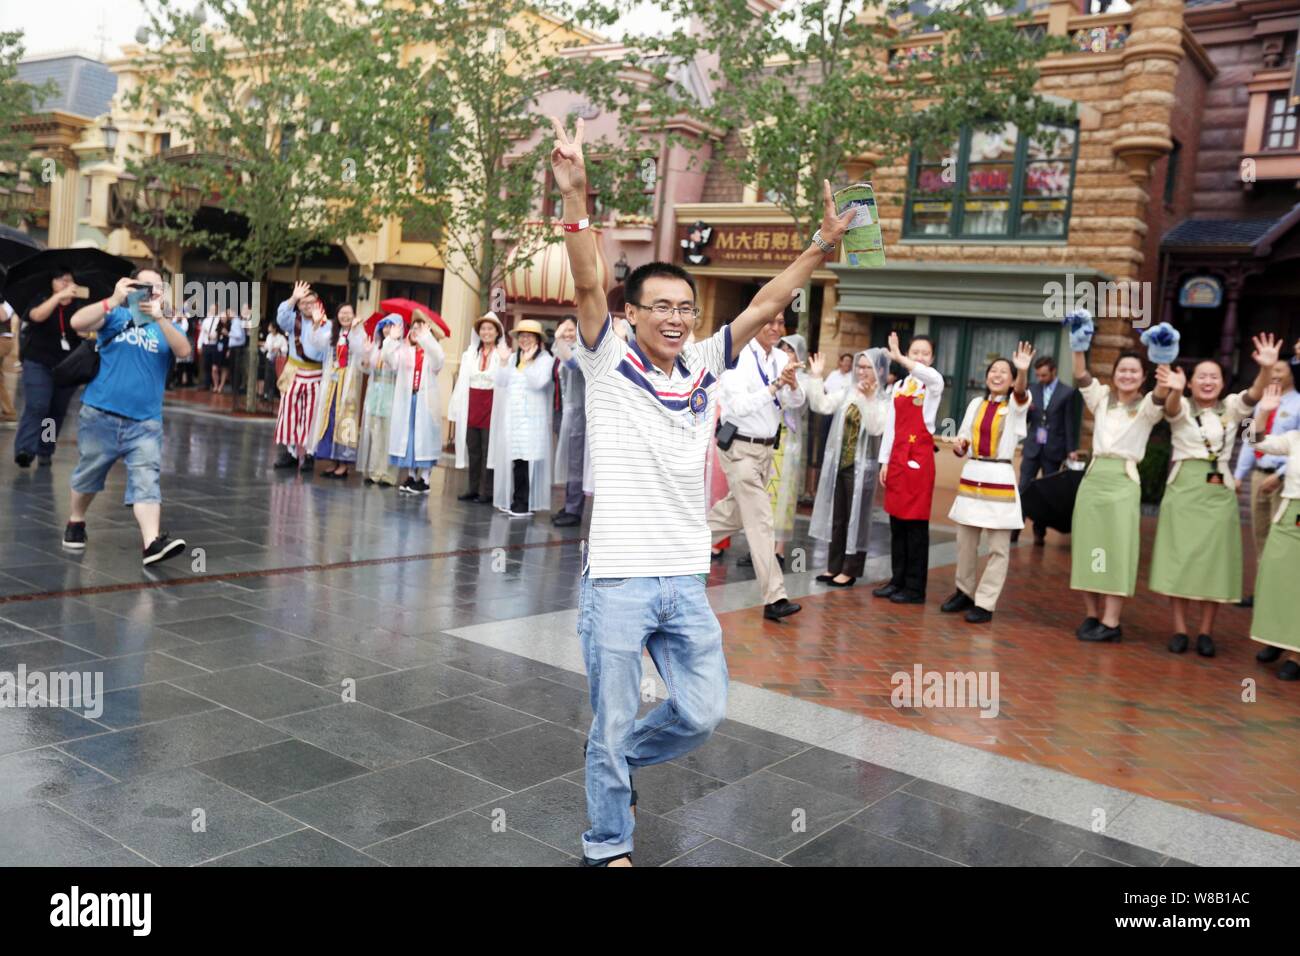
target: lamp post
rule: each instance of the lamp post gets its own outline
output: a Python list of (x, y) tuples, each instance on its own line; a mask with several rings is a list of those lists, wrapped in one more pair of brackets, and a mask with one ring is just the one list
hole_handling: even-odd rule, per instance
[[(165, 228), (168, 215), (178, 209), (193, 214), (202, 203), (202, 189), (189, 183), (175, 188), (156, 176), (143, 185), (137, 176), (125, 171), (119, 175), (116, 185), (116, 200), (112, 213), (112, 225), (124, 226), (135, 236), (141, 239), (149, 249), (153, 267), (157, 269), (160, 265), (161, 241), (157, 238)], [(148, 224), (141, 223), (139, 217), (142, 213)]]

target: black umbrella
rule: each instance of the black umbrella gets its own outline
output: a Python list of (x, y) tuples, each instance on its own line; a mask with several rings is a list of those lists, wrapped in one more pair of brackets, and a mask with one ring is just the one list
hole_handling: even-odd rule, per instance
[(0, 225), (0, 271), (17, 263), (39, 251), (43, 248), (39, 241), (26, 233), (9, 226)]
[(1070, 533), (1072, 525), (1072, 514), (1079, 486), (1085, 471), (1066, 468), (1051, 475), (1044, 476), (1030, 483), (1022, 494), (1022, 510), (1027, 521), (1032, 521), (1042, 528), (1050, 528), (1065, 534)]
[(25, 315), (28, 310), (51, 296), (51, 278), (63, 272), (71, 271), (77, 284), (88, 287), (90, 300), (105, 298), (111, 295), (118, 280), (130, 274), (135, 267), (129, 260), (92, 248), (70, 248), (39, 251), (10, 267), (2, 294), (19, 315)]

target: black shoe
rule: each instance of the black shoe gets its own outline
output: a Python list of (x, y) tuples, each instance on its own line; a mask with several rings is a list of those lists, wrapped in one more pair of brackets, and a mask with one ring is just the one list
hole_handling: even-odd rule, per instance
[(1293, 681), (1300, 680), (1300, 664), (1293, 660), (1288, 660), (1279, 669), (1276, 676), (1281, 680), (1288, 681)]
[(958, 589), (941, 605), (940, 610), (945, 613), (955, 613), (967, 610), (973, 607), (974, 603), (973, 599)]
[(1242, 598), (1242, 600), (1238, 602), (1237, 606), (1241, 608), (1253, 608), (1254, 604), (1254, 597), (1253, 595)]
[(1185, 653), (1189, 645), (1189, 638), (1187, 634), (1179, 632), (1173, 635), (1168, 645), (1168, 649), (1171, 653), (1178, 654)]
[(900, 604), (925, 604), (925, 595), (903, 590), (899, 590), (890, 595), (889, 599), (891, 603)]
[(478, 497), (477, 491), (470, 491), (456, 497), (458, 501), (466, 502), (475, 501)]
[(1197, 652), (1200, 656), (1209, 658), (1215, 656), (1215, 646), (1212, 637), (1207, 634), (1199, 634), (1197, 640)]
[(486, 496), (479, 495), (474, 500), (474, 502), (483, 505), (493, 505), (493, 498), (490, 496)]
[(978, 606), (974, 606), (965, 613), (965, 621), (972, 623), (987, 623), (991, 621), (994, 613)]
[(143, 552), (143, 564), (147, 566), (157, 563), (172, 557), (185, 548), (186, 542), (182, 539), (170, 539), (165, 532), (161, 532), (158, 536)]
[(87, 543), (87, 536), (85, 522), (70, 522), (66, 526), (62, 545), (69, 550), (84, 550)]
[(298, 467), (298, 462), (296, 458), (286, 452), (282, 452), (276, 459), (273, 464), (273, 468), (279, 469), (294, 468)]
[(1099, 619), (1088, 615), (1076, 630), (1076, 636), (1081, 640), (1089, 639), (1085, 636), (1100, 627), (1101, 623)]
[(853, 586), (858, 578), (850, 576), (848, 581), (840, 582), (833, 579), (829, 581), (830, 586), (840, 588), (848, 588)]
[(888, 583), (876, 588), (871, 592), (873, 596), (881, 598), (889, 598), (899, 590), (893, 583)]
[(368, 476), (363, 479), (363, 484), (368, 486), (375, 484), (375, 480)]
[(830, 583), (836, 576), (835, 574), (827, 573), (816, 575), (815, 580), (820, 583)]
[(796, 613), (801, 610), (801, 605), (791, 602), (784, 598), (766, 605), (764, 609), (764, 618), (775, 621)]
[(427, 495), (430, 491), (430, 485), (422, 479), (417, 479), (412, 486), (412, 493), (419, 495)]
[(414, 493), (415, 480), (409, 476), (405, 481), (398, 486), (398, 493), (409, 494)]
[(303, 458), (299, 466), (300, 472), (307, 473), (312, 473), (314, 468), (315, 458), (311, 454)]
[(34, 456), (29, 453), (23, 452), (15, 454), (14, 461), (21, 468), (29, 468)]
[(552, 518), (552, 524), (557, 527), (567, 527), (576, 526), (581, 524), (581, 517), (563, 510)]
[(1118, 643), (1122, 641), (1122, 628), (1118, 626), (1112, 628), (1104, 625), (1099, 622), (1098, 626), (1094, 629), (1079, 636), (1081, 640), (1092, 642), (1111, 642)]
[(752, 556), (748, 554), (737, 560), (736, 565), (737, 567), (746, 568), (753, 568)]
[(1270, 645), (1266, 645), (1257, 652), (1256, 660), (1261, 663), (1271, 663), (1275, 661), (1281, 656), (1282, 652), (1280, 648)]

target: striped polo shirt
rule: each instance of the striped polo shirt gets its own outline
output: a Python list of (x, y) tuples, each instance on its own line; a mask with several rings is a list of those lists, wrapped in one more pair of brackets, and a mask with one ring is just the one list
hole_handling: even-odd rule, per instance
[(577, 352), (586, 383), (587, 449), (593, 465), (594, 499), (587, 549), (588, 574), (593, 578), (649, 577), (700, 574), (709, 572), (710, 533), (706, 523), (705, 464), (713, 432), (715, 398), (721, 371), (734, 366), (730, 327), (725, 326), (710, 338), (683, 347), (670, 376), (656, 368), (633, 341), (625, 342), (612, 332), (612, 320), (608, 317), (593, 347), (584, 342)]

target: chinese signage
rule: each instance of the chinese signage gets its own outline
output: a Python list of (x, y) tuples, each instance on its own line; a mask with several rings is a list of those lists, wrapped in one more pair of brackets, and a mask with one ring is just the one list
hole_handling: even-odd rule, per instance
[[(719, 225), (707, 227), (707, 233), (698, 224), (678, 226), (678, 246), (683, 250), (682, 259), (688, 264), (728, 265), (733, 264), (768, 265), (785, 267), (802, 247), (795, 226), (778, 224), (755, 224)], [(708, 253), (704, 263), (692, 258), (692, 254), (699, 257), (702, 252)], [(707, 234), (706, 244), (698, 241)]]
[(1180, 288), (1179, 301), (1180, 306), (1191, 308), (1214, 308), (1220, 306), (1222, 299), (1222, 285), (1218, 279), (1206, 276), (1198, 276), (1187, 279)]

